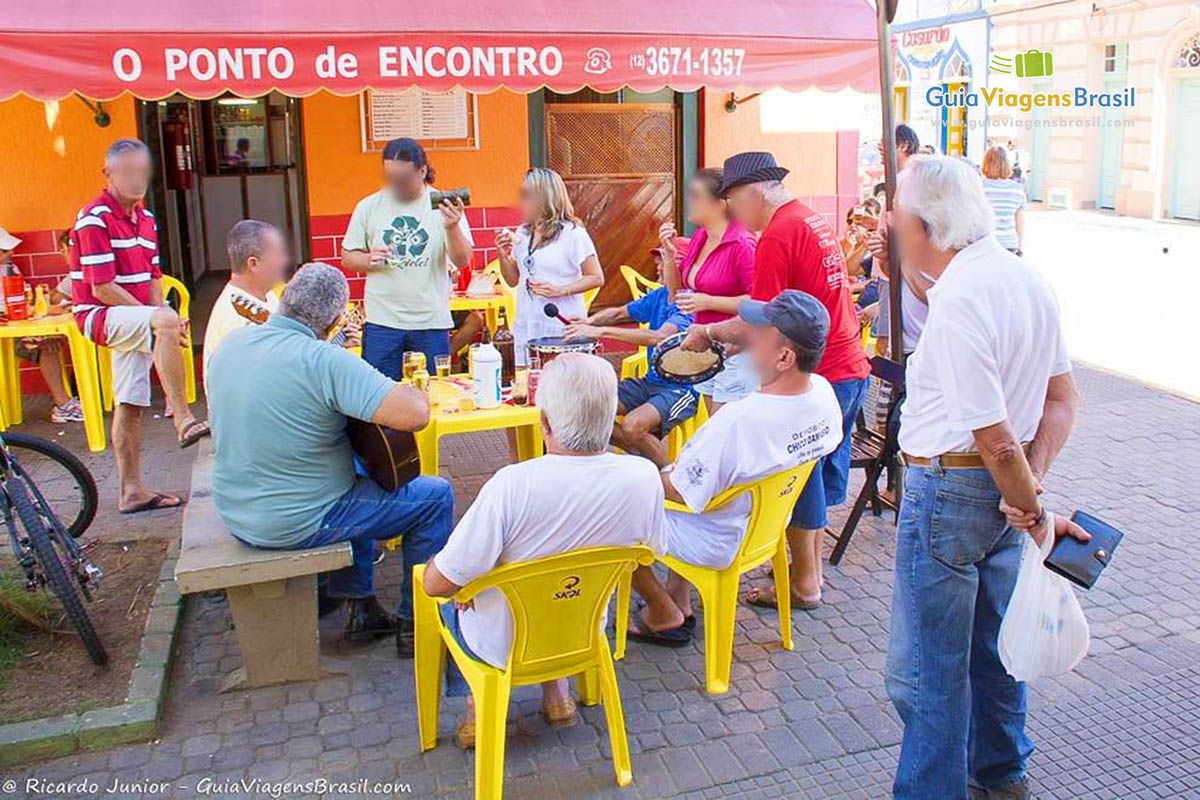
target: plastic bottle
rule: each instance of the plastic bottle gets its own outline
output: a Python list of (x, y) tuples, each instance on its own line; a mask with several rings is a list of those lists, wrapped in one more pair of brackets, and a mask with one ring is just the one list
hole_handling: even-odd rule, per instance
[(498, 408), (501, 402), (501, 372), (503, 360), (501, 354), (491, 342), (485, 328), (483, 343), (475, 350), (471, 367), (472, 375), (474, 403), (477, 408)]

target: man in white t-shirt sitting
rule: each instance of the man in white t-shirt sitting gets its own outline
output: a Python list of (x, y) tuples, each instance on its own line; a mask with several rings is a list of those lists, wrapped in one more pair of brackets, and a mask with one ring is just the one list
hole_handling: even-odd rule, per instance
[[(676, 463), (661, 470), (665, 497), (687, 505), (693, 513), (666, 512), (667, 553), (687, 563), (718, 569), (731, 565), (743, 538), (750, 510), (750, 498), (743, 495), (720, 510), (704, 512), (705, 506), (723, 491), (817, 459), (837, 449), (842, 431), (840, 406), (829, 382), (813, 372), (822, 357), (829, 328), (829, 313), (817, 298), (798, 290), (785, 290), (769, 302), (742, 301), (738, 316), (751, 327), (746, 346), (760, 383), (759, 390), (743, 399), (726, 404), (687, 442)], [(638, 568), (633, 583), (647, 606), (631, 619), (630, 639), (676, 648), (687, 644), (694, 628), (688, 583), (672, 572), (664, 588), (647, 568)]]
[[(571, 353), (558, 356), (543, 370), (537, 392), (547, 456), (506, 466), (487, 482), (442, 549), (426, 566), (423, 588), (431, 596), (450, 597), (464, 585), (503, 564), (528, 561), (589, 547), (646, 544), (659, 554), (665, 551), (663, 488), (652, 462), (638, 457), (607, 452), (617, 404), (617, 382), (613, 368), (600, 357)], [(507, 604), (499, 590), (491, 589), (476, 596), (471, 607), (456, 609), (453, 603), (442, 605), (443, 619), (469, 655), (500, 668), (506, 665), (512, 641), (512, 622)], [(564, 679), (543, 684), (543, 714), (552, 725), (574, 723), (577, 712)], [(474, 707), (469, 699), (467, 716), (455, 734), (462, 748), (474, 744)], [(470, 692), (452, 662), (447, 662), (447, 694), (465, 696)]]
[(251, 308), (271, 314), (277, 310), (280, 301), (274, 289), (284, 282), (289, 263), (288, 248), (280, 231), (269, 223), (257, 220), (247, 219), (236, 222), (225, 239), (231, 273), (230, 278), (214, 303), (206, 326), (203, 344), (203, 374), (206, 389), (211, 358), (228, 333), (251, 324), (252, 320), (238, 312), (233, 304), (235, 297)]

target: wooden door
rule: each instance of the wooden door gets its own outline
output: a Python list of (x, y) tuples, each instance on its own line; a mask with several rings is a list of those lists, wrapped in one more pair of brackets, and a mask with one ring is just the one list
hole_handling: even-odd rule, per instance
[(630, 265), (649, 278), (656, 278), (649, 250), (658, 244), (657, 230), (663, 221), (676, 221), (677, 120), (675, 103), (555, 103), (546, 104), (547, 165), (563, 176), (577, 214), (582, 219), (595, 244), (606, 280), (593, 306), (600, 307), (629, 302), (630, 294), (620, 274), (620, 265)]

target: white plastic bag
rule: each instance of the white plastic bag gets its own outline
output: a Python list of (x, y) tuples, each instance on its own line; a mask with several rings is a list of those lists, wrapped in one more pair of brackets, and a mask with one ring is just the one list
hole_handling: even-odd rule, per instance
[(1040, 549), (1031, 537), (1026, 536), (1018, 579), (1000, 628), (998, 646), (1000, 658), (1008, 673), (1017, 681), (1029, 681), (1039, 677), (1058, 675), (1072, 670), (1086, 654), (1089, 646), (1089, 626), (1073, 589), (1067, 580), (1044, 567), (1043, 563), (1053, 544), (1053, 518), (1047, 513), (1047, 535)]

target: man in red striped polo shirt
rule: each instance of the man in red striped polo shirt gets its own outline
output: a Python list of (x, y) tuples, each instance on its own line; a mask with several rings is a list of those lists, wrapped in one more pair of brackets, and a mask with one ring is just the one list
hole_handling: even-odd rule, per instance
[(111, 348), (114, 406), (112, 433), (120, 486), (119, 511), (127, 513), (181, 505), (180, 497), (146, 489), (140, 481), (141, 413), (150, 403), (150, 366), (156, 366), (173, 415), (180, 447), (187, 447), (209, 434), (208, 424), (194, 415), (185, 400), (183, 355), (180, 348), (186, 327), (174, 310), (167, 306), (158, 280), (161, 276), (154, 218), (143, 205), (151, 174), (150, 152), (139, 139), (117, 139), (107, 150), (104, 170), (108, 188), (78, 213), (71, 239), (72, 308), (81, 331), (94, 343)]

